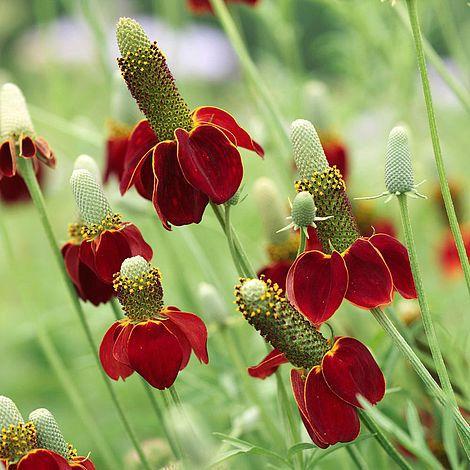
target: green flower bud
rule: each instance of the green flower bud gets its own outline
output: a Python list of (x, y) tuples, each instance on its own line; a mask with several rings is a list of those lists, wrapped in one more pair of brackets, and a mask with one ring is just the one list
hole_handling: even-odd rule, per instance
[(101, 176), (100, 171), (96, 162), (93, 158), (87, 155), (83, 154), (76, 158), (74, 165), (74, 170), (82, 169), (86, 170), (94, 176), (97, 181), (100, 181)]
[(295, 227), (302, 227), (315, 226), (314, 222), (316, 214), (316, 209), (313, 197), (308, 191), (303, 191), (296, 194), (292, 204), (292, 221)]
[(314, 172), (324, 172), (329, 166), (323, 148), (315, 128), (308, 120), (298, 119), (291, 124), (291, 141), (293, 149), (293, 156), (300, 175), (301, 179), (307, 179), (311, 177)]
[(38, 447), (50, 450), (58, 454), (67, 459), (68, 457), (68, 446), (53, 415), (46, 409), (42, 408), (34, 411), (29, 415), (29, 419), (35, 426), (37, 434), (37, 443)]
[(99, 226), (108, 217), (112, 217), (113, 213), (101, 186), (93, 175), (87, 169), (77, 169), (73, 171), (70, 181), (72, 189), (81, 218), (85, 224), (95, 224)]
[(17, 137), (23, 134), (34, 135), (34, 129), (23, 93), (17, 86), (11, 83), (5, 83), (0, 90), (0, 122), (1, 138), (2, 140), (12, 136)]

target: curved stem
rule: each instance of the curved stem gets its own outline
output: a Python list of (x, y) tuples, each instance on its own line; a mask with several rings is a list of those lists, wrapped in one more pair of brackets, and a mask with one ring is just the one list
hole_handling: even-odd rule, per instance
[(344, 447), (346, 450), (357, 469), (362, 470), (366, 470), (369, 468), (367, 464), (357, 447), (353, 445), (352, 445)]
[[(171, 448), (172, 452), (177, 460), (181, 455), (181, 446), (175, 440), (169, 430), (167, 426), (164, 418), (163, 413), (153, 391), (152, 387), (144, 380), (146, 379), (141, 378), (143, 386), (153, 409), (162, 428), (164, 434)], [(122, 314), (121, 309), (116, 298), (112, 297), (110, 304), (116, 320), (122, 319)]]
[(47, 212), (42, 192), (37, 181), (32, 162), (21, 157), (17, 161), (18, 167), (27, 186), (33, 202), (37, 210), (47, 238), (57, 263), (63, 280), (65, 284), (71, 299), (73, 307), (77, 315), (90, 347), (92, 349), (94, 358), (108, 392), (125, 429), (139, 456), (144, 468), (150, 470), (150, 467), (136, 435), (131, 427), (122, 407), (108, 377), (102, 368), (96, 346), (89, 326), (74, 287), (67, 274), (60, 250), (55, 238)]
[(427, 71), (423, 48), (423, 42), (420, 29), (417, 8), (416, 0), (407, 0), (408, 11), (414, 40), (419, 70), (420, 72), (425, 103), (427, 112), (430, 131), (436, 165), (443, 199), (448, 218), (451, 231), (453, 235), (466, 281), (468, 291), (470, 292), (470, 265), (456, 215), (446, 175), (436, 121)]
[(224, 229), (229, 247), (230, 252), (236, 269), (239, 274), (242, 273), (246, 276), (246, 266), (242, 268), (242, 262), (239, 258), (233, 242), (233, 233), (231, 229), (230, 213), (231, 205), (225, 205)]
[(300, 240), (298, 249), (297, 253), (297, 257), (301, 255), (304, 251), (306, 246), (306, 234), (303, 228), (300, 228)]

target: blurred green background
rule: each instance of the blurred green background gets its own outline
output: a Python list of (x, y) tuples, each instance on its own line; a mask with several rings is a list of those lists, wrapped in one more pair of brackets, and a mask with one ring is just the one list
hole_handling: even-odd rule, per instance
[[(233, 211), (234, 224), (256, 268), (266, 263), (265, 241), (259, 215), (249, 189), (260, 175), (274, 179), (285, 202), (294, 192), (290, 176), (290, 156), (280, 150), (279, 137), (271, 132), (263, 107), (246, 83), (235, 55), (213, 15), (193, 16), (183, 0), (80, 0), (0, 0), (0, 84), (11, 80), (23, 89), (38, 134), (45, 137), (57, 154), (58, 165), (54, 172), (47, 170), (45, 189), (47, 205), (58, 241), (65, 242), (67, 225), (77, 216), (68, 181), (75, 157), (84, 153), (92, 155), (103, 169), (107, 119), (111, 117), (136, 122), (140, 115), (131, 100), (123, 109), (115, 104), (123, 89), (117, 74), (114, 26), (119, 16), (131, 16), (139, 20), (164, 50), (182, 92), (191, 107), (208, 104), (228, 109), (267, 151), (265, 160), (244, 154), (246, 200)], [(298, 117), (306, 118), (339, 136), (347, 147), (351, 172), (349, 188), (352, 197), (382, 193), (382, 177), (387, 134), (398, 121), (406, 121), (412, 132), (416, 181), (427, 180), (421, 189), (430, 199), (409, 202), (425, 283), (442, 348), (463, 405), (468, 401), (468, 299), (462, 276), (446, 277), (437, 256), (448, 226), (435, 197), (437, 178), (411, 36), (394, 8), (377, 0), (262, 0), (256, 8), (235, 5), (231, 10), (260, 72), (288, 124)], [(49, 340), (63, 361), (109, 450), (120, 460), (128, 458), (132, 448), (110, 402), (48, 246), (34, 207), (27, 204), (0, 204), (1, 232), (0, 245), (0, 394), (11, 397), (25, 415), (38, 406), (53, 411), (67, 438), (85, 455), (90, 450), (98, 469), (111, 468), (62, 386), (42, 349)], [(232, 306), (232, 291), (237, 279), (223, 235), (209, 210), (200, 225), (164, 230), (151, 206), (131, 192), (121, 199), (114, 181), (105, 188), (115, 210), (139, 226), (154, 250), (154, 263), (162, 270), (166, 302), (199, 314), (209, 325), (210, 366), (202, 366), (195, 359), (175, 382), (202, 441), (193, 446), (195, 467), (215, 457), (221, 440), (213, 432), (229, 433), (282, 453), (282, 443), (268, 442), (260, 431), (262, 424), (244, 394), (242, 379), (215, 321), (207, 316), (196, 295), (199, 282), (215, 284), (224, 300), (239, 359), (247, 366), (258, 362), (266, 351), (260, 336), (238, 317)], [(387, 372), (389, 388), (399, 387), (379, 405), (383, 412), (403, 425), (407, 399), (435, 414), (416, 379), (401, 357), (391, 352), (390, 342), (368, 313), (344, 303), (332, 322), (338, 333), (353, 335), (370, 346)], [(420, 1), (423, 31), (457, 80), (468, 86), (469, 9), (463, 1)], [(444, 155), (450, 181), (460, 186), (461, 222), (468, 220), (468, 114), (432, 66), (430, 73)], [(136, 375), (114, 386), (141, 440), (163, 437)], [(84, 305), (97, 344), (113, 320), (111, 307)], [(281, 429), (273, 378), (253, 383)], [(359, 443), (372, 468), (394, 468), (372, 439)], [(269, 468), (265, 457), (246, 455), (227, 461), (227, 468)], [(381, 201), (367, 203), (380, 217), (391, 218), (400, 234), (400, 221), (395, 200), (385, 206)], [(347, 467), (352, 464), (342, 449), (323, 459), (321, 468)], [(312, 89), (328, 88), (328, 107), (320, 113)], [(165, 448), (157, 450), (158, 468), (169, 462)], [(413, 327), (418, 341), (424, 339), (419, 327)], [(408, 308), (396, 298), (396, 310)], [(136, 468), (127, 459), (120, 468)]]

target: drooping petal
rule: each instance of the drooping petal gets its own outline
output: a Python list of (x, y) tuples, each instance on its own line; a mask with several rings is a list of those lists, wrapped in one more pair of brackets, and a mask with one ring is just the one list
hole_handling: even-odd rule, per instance
[(120, 184), (120, 191), (122, 195), (125, 193), (134, 182), (136, 171), (144, 158), (150, 158), (151, 153), (150, 153), (153, 148), (158, 143), (158, 139), (147, 120), (141, 120), (134, 128), (129, 138), (124, 163), (124, 169)]
[(88, 266), (81, 262), (79, 266), (79, 278), (81, 290), (83, 295), (82, 299), (86, 301), (90, 301), (92, 304), (97, 305), (108, 302), (114, 294), (113, 284), (104, 282), (96, 275), (96, 273), (88, 267)]
[(178, 326), (174, 323), (170, 321), (165, 321), (165, 327), (169, 330), (174, 334), (178, 341), (182, 351), (182, 361), (180, 367), (180, 371), (184, 369), (187, 365), (189, 361), (191, 355), (192, 349), (190, 344), (186, 336)]
[(94, 463), (91, 461), (89, 457), (77, 456), (79, 457), (74, 457), (71, 462), (69, 462), (70, 466), (74, 469), (79, 468), (79, 469), (88, 470), (96, 470)]
[(356, 407), (361, 407), (361, 406), (355, 395), (359, 394), (363, 396), (373, 405), (379, 402), (383, 397), (385, 393), (385, 380), (383, 374), (368, 348), (359, 341), (353, 338), (347, 337), (340, 337), (335, 342), (334, 346), (324, 357), (322, 363), (322, 370), (324, 378), (331, 390), (343, 400)]
[(393, 292), (393, 283), (391, 274), (383, 258), (377, 249), (367, 239), (359, 238), (352, 245), (343, 256), (346, 264), (349, 276), (349, 280), (348, 289), (345, 296), (348, 300), (357, 306), (363, 308), (368, 309), (383, 305), (389, 304), (392, 300)]
[(113, 281), (113, 275), (120, 271), (121, 265), (124, 260), (132, 256), (131, 250), (127, 240), (120, 230), (104, 230), (94, 242), (95, 268), (97, 275), (104, 281), (110, 283)]
[(131, 369), (128, 353), (128, 346), (129, 338), (135, 325), (128, 323), (120, 329), (120, 331), (115, 333), (115, 338), (113, 347), (112, 352), (114, 359), (120, 363), (125, 365)]
[(33, 158), (36, 154), (36, 148), (34, 143), (30, 136), (22, 136), (20, 139), (20, 155), (25, 158)]
[(319, 447), (324, 449), (328, 447), (329, 445), (321, 440), (318, 432), (313, 425), (308, 416), (305, 401), (305, 382), (302, 378), (301, 372), (296, 369), (291, 369), (291, 385), (294, 397), (297, 404), (302, 421), (310, 437), (315, 444)]
[(113, 323), (106, 333), (101, 343), (99, 353), (102, 366), (107, 375), (114, 380), (121, 378), (124, 380), (133, 373), (133, 369), (115, 359), (113, 352), (115, 342), (122, 330), (128, 325), (124, 325), (120, 321)]
[(249, 376), (260, 379), (264, 379), (270, 376), (277, 371), (280, 365), (288, 362), (283, 353), (277, 350), (278, 349), (273, 349), (260, 363), (255, 366), (249, 367), (248, 370)]
[(284, 292), (286, 289), (286, 280), (289, 269), (293, 262), (289, 260), (279, 260), (281, 261), (274, 262), (268, 265), (263, 268), (257, 273), (258, 277), (264, 275), (266, 279), (270, 279), (273, 283), (277, 283)]
[(354, 440), (358, 436), (360, 429), (360, 423), (355, 408), (341, 399), (330, 390), (323, 376), (320, 366), (316, 366), (308, 374), (305, 384), (305, 404), (308, 416), (310, 421), (318, 432), (320, 439), (326, 443), (331, 445), (341, 442), (349, 442)]
[(189, 342), (196, 356), (202, 362), (208, 364), (207, 339), (207, 329), (203, 321), (196, 315), (192, 313), (178, 311), (180, 310), (171, 309), (167, 309), (162, 313), (166, 314), (171, 322), (175, 323), (184, 334)]
[(109, 137), (106, 143), (106, 166), (104, 171), (103, 182), (108, 182), (110, 177), (114, 175), (119, 182), (121, 181), (124, 170), (125, 158), (127, 152), (128, 136), (124, 135), (115, 136)]
[(80, 249), (80, 245), (74, 244), (69, 242), (62, 245), (61, 251), (66, 269), (67, 273), (75, 286), (78, 293), (81, 298), (83, 295), (80, 284), (79, 272), (80, 260), (79, 255)]
[(24, 456), (20, 460), (16, 466), (16, 470), (70, 470), (70, 467), (67, 461), (61, 456), (52, 451), (44, 449), (34, 449)]
[(161, 390), (168, 388), (173, 384), (178, 374), (183, 357), (181, 348), (177, 339), (164, 325), (163, 322), (151, 321), (136, 324), (128, 341), (128, 357), (133, 369), (139, 373), (150, 385)]
[(416, 298), (417, 296), (409, 259), (406, 247), (397, 240), (389, 235), (381, 233), (378, 233), (369, 238), (370, 243), (378, 250), (384, 259), (391, 273), (395, 289), (405, 298), (409, 299)]
[(11, 177), (16, 174), (16, 154), (15, 145), (12, 140), (6, 140), (1, 144), (0, 149), (0, 176)]
[(165, 228), (170, 229), (170, 224), (178, 226), (200, 222), (206, 206), (208, 203), (208, 197), (203, 193), (189, 184), (184, 177), (178, 162), (177, 155), (177, 147), (176, 142), (170, 141), (166, 141), (158, 144), (154, 152), (153, 159), (154, 173), (156, 180), (153, 195), (153, 203), (161, 221)]
[(34, 144), (36, 148), (36, 157), (49, 167), (54, 169), (56, 165), (56, 160), (54, 152), (51, 149), (48, 143), (44, 138), (40, 137), (35, 137)]
[(203, 124), (198, 126), (189, 132), (183, 129), (176, 129), (175, 134), (178, 144), (177, 153), (178, 161), (184, 176), (191, 185), (208, 196), (211, 201), (217, 204), (222, 204), (228, 201), (237, 191), (243, 178), (243, 167), (240, 154), (237, 149), (230, 141), (223, 132), (214, 126)]
[(250, 136), (244, 129), (240, 127), (232, 115), (219, 108), (210, 106), (198, 107), (193, 111), (192, 116), (196, 126), (201, 123), (209, 123), (221, 129), (234, 145), (256, 152), (260, 157), (264, 156), (264, 151), (262, 147), (250, 137)]
[(321, 242), (319, 241), (317, 232), (315, 228), (311, 226), (307, 227), (308, 237), (306, 241), (306, 246), (305, 251), (309, 251), (316, 250), (321, 251), (322, 249)]
[(299, 256), (290, 269), (287, 278), (287, 296), (294, 306), (315, 325), (320, 324), (332, 316), (341, 304), (348, 286), (348, 273), (342, 257), (337, 252), (327, 255), (319, 251), (308, 251)]
[(151, 246), (147, 244), (142, 235), (139, 229), (133, 223), (128, 223), (120, 232), (126, 239), (132, 256), (136, 256), (140, 255), (148, 261), (152, 260), (153, 252)]
[(80, 260), (93, 271), (96, 271), (95, 264), (95, 256), (93, 250), (93, 241), (83, 241), (80, 245)]
[(155, 184), (155, 179), (153, 171), (152, 152), (149, 152), (148, 156), (144, 157), (136, 169), (134, 181), (135, 187), (138, 193), (144, 198), (152, 202), (153, 191)]

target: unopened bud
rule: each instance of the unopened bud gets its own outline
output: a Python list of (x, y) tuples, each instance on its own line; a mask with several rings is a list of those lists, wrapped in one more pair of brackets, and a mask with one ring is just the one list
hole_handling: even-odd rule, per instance
[(8, 428), (10, 424), (16, 425), (24, 422), (23, 418), (16, 405), (11, 399), (5, 396), (0, 396), (0, 430), (3, 428)]
[(0, 90), (0, 129), (2, 139), (12, 136), (19, 136), (22, 134), (34, 134), (34, 129), (23, 93), (17, 86), (11, 83), (5, 83)]
[(292, 206), (292, 221), (295, 227), (303, 227), (314, 226), (314, 224), (316, 213), (316, 209), (313, 197), (310, 193), (306, 191), (302, 191), (296, 195), (293, 201)]
[(66, 458), (68, 457), (68, 446), (53, 415), (46, 409), (42, 408), (34, 411), (29, 415), (29, 421), (33, 422), (36, 429), (38, 447), (50, 450)]
[(208, 319), (218, 324), (223, 325), (227, 320), (229, 313), (226, 304), (215, 286), (209, 283), (201, 282), (198, 287), (198, 298), (203, 311)]
[(93, 158), (85, 154), (82, 154), (75, 159), (74, 166), (74, 170), (82, 169), (86, 170), (94, 176), (97, 181), (100, 181), (100, 171), (96, 162)]

